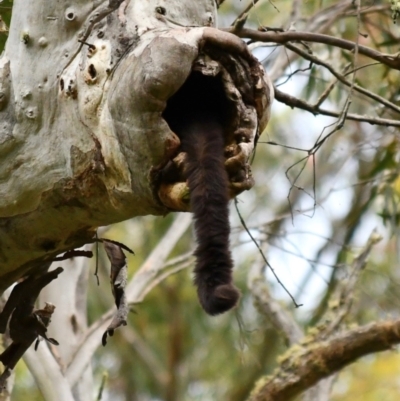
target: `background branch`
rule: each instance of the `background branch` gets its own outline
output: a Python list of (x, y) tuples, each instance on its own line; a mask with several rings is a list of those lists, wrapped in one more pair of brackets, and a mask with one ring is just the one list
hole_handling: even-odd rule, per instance
[[(316, 105), (313, 105), (301, 99), (295, 97), (283, 92), (275, 87), (275, 99), (278, 101), (283, 103), (292, 108), (297, 108), (308, 111), (315, 115), (324, 115), (339, 118), (342, 114), (342, 112), (336, 111), (332, 111), (324, 109)], [(374, 125), (400, 127), (400, 121), (398, 120), (389, 119), (377, 117), (371, 117), (366, 115), (362, 115), (351, 113), (347, 113), (346, 119), (354, 121), (365, 122)]]
[[(191, 215), (187, 213), (181, 213), (176, 218), (168, 230), (140, 268), (133, 276), (126, 288), (126, 296), (129, 304), (136, 304), (143, 300), (145, 290), (151, 282), (164, 267), (166, 259), (176, 245), (176, 244), (188, 228), (191, 222)], [(76, 351), (75, 355), (68, 366), (66, 374), (71, 385), (75, 384), (86, 367), (89, 363), (94, 353), (100, 344), (101, 335), (106, 329), (112, 316), (113, 309), (110, 309), (88, 329)]]
[(254, 262), (249, 275), (248, 284), (254, 298), (254, 301), (257, 308), (262, 314), (266, 315), (278, 332), (284, 336), (288, 345), (292, 345), (298, 343), (304, 335), (302, 330), (295, 320), (283, 306), (272, 297), (265, 279), (265, 272), (263, 268), (264, 264), (259, 262)]
[[(350, 51), (354, 51), (356, 46), (354, 42), (328, 35), (317, 33), (296, 31), (274, 32), (264, 32), (246, 28), (242, 28), (239, 32), (233, 32), (239, 36), (239, 37), (246, 38), (256, 41), (269, 43), (270, 42), (284, 44), (293, 41), (297, 42), (302, 41), (307, 42), (324, 44), (329, 45)], [(366, 46), (358, 45), (358, 51), (359, 53), (383, 64), (393, 69), (400, 70), (400, 59), (397, 54), (385, 54)], [(226, 30), (229, 32), (232, 30), (228, 29)]]
[(288, 401), (321, 380), (351, 364), (359, 358), (372, 353), (388, 350), (400, 342), (400, 320), (374, 323), (345, 332), (328, 341), (312, 343), (307, 346), (289, 350), (283, 358), (280, 368), (277, 373), (263, 379), (258, 384), (248, 401)]
[(28, 349), (24, 355), (23, 358), (34, 378), (42, 394), (45, 401), (75, 401), (70, 385), (70, 384), (64, 376), (59, 365), (46, 344), (41, 343), (35, 353), (33, 346)]

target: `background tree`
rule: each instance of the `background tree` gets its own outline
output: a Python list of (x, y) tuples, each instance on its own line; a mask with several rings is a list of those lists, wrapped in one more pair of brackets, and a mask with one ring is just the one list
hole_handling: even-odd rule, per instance
[[(219, 26), (248, 40), (248, 47), (262, 62), (274, 83), (276, 99), (270, 124), (259, 140), (252, 167), (256, 185), (251, 191), (241, 194), (232, 206), (233, 233), (232, 244), (236, 261), (235, 280), (243, 294), (238, 310), (216, 318), (208, 318), (198, 305), (188, 269), (193, 264), (189, 232), (190, 216), (141, 217), (108, 227), (100, 236), (123, 242), (135, 250), (136, 256), (127, 255), (130, 278), (125, 295), (137, 313), (129, 315), (128, 325), (117, 331), (106, 347), (101, 349), (101, 337), (112, 316), (112, 297), (108, 289), (109, 261), (101, 248), (97, 256), (101, 289), (90, 275), (87, 260), (80, 258), (54, 264), (64, 268), (62, 275), (42, 291), (39, 307), (49, 300), (57, 306), (48, 334), (60, 341), (60, 347), (41, 344), (36, 353), (31, 348), (24, 356), (27, 369), (18, 363), (13, 399), (79, 400), (94, 399), (153, 400), (289, 400), (298, 397), (306, 400), (395, 399), (398, 393), (396, 374), (397, 354), (390, 352), (362, 359), (350, 368), (346, 366), (365, 355), (390, 349), (399, 342), (398, 297), (398, 137), (398, 99), (397, 76), (400, 63), (397, 56), (398, 29), (392, 19), (397, 13), (387, 1), (274, 1), (252, 1), (247, 4), (226, 0), (219, 9)], [(25, 42), (27, 33), (22, 23), (14, 40)], [(24, 248), (31, 237), (27, 234), (20, 246)], [(9, 25), (6, 12), (1, 14), (5, 23)], [(44, 238), (42, 231), (31, 238)], [(13, 18), (22, 10), (13, 9)], [(51, 9), (45, 14), (52, 21)], [(37, 59), (38, 69), (45, 62)], [(51, 60), (47, 69), (55, 68)], [(63, 49), (56, 46), (59, 56)]]

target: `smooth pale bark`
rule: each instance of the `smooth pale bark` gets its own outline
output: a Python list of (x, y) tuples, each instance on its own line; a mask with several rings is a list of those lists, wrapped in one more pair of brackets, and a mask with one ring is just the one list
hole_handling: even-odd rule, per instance
[[(193, 69), (222, 80), (232, 113), (230, 146), (234, 148), (231, 165), (245, 166), (253, 149), (255, 136), (267, 123), (273, 94), (269, 80), (242, 41), (235, 36), (215, 29), (216, 13), (214, 0), (201, 0), (193, 2), (171, 1), (84, 1), (56, 2), (15, 0), (7, 47), (0, 60), (0, 291), (29, 270), (37, 268), (61, 252), (82, 245), (91, 239), (97, 227), (140, 215), (163, 215), (172, 210), (184, 209), (179, 200), (185, 195), (180, 182), (159, 192), (157, 173), (169, 160), (177, 155), (179, 140), (162, 117), (167, 101), (184, 83)], [(250, 187), (242, 183), (236, 192)]]
[[(60, 345), (56, 350), (57, 360), (63, 373), (75, 355), (76, 350), (85, 335), (87, 328), (87, 318), (86, 314), (87, 306), (87, 293), (88, 277), (90, 273), (90, 269), (86, 260), (82, 258), (74, 258), (53, 265), (53, 267), (60, 266), (64, 268), (62, 279), (54, 281), (42, 290), (39, 299), (39, 304), (42, 305), (47, 301), (55, 303), (57, 307), (48, 330), (48, 333), (52, 338), (59, 339)], [(75, 385), (67, 384), (71, 390), (75, 401), (93, 401), (93, 380), (91, 367), (89, 364), (84, 371), (80, 374), (79, 380)], [(36, 369), (38, 362), (30, 368), (40, 389), (45, 386), (39, 382), (40, 378), (32, 370)], [(40, 355), (38, 363), (42, 362)], [(34, 353), (31, 346), (30, 353)], [(40, 344), (45, 347), (48, 344)]]

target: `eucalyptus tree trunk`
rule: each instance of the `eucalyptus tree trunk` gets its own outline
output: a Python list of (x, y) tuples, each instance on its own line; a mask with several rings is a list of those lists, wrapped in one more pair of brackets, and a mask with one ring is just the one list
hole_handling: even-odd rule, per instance
[[(98, 227), (141, 215), (163, 215), (174, 210), (187, 210), (187, 187), (182, 176), (182, 157), (179, 153), (179, 138), (170, 129), (165, 115), (180, 119), (178, 102), (168, 102), (174, 97), (196, 96), (196, 85), (208, 85), (211, 98), (217, 89), (223, 92), (224, 109), (229, 116), (226, 132), (226, 165), (231, 181), (232, 196), (252, 186), (253, 182), (248, 162), (258, 134), (266, 126), (273, 89), (261, 66), (248, 51), (246, 45), (234, 35), (216, 29), (216, 6), (214, 0), (180, 1), (104, 0), (59, 2), (15, 0), (8, 41), (0, 62), (0, 288), (1, 292), (18, 278), (50, 262), (58, 254), (90, 242)], [(167, 164), (176, 166), (176, 174), (165, 183), (162, 172)], [(189, 82), (190, 91), (180, 90)]]
[[(188, 98), (195, 99), (199, 91), (213, 99), (218, 97), (222, 111), (227, 117), (224, 131), (226, 164), (232, 197), (254, 185), (249, 162), (259, 134), (267, 124), (273, 93), (272, 87), (261, 66), (240, 38), (216, 28), (216, 5), (214, 0), (182, 1), (129, 0), (53, 2), (15, 0), (8, 40), (0, 61), (0, 293), (19, 278), (30, 274), (33, 292), (58, 276), (61, 267), (35, 281), (35, 274), (46, 270), (58, 254), (91, 243), (98, 227), (141, 215), (164, 215), (172, 211), (189, 211), (188, 189), (184, 175), (186, 157), (180, 150), (180, 139), (170, 128), (170, 123), (185, 117), (180, 110)], [(64, 274), (41, 293), (40, 301), (53, 301), (57, 308), (49, 333), (63, 342), (62, 350), (54, 355), (47, 346), (40, 346), (37, 352), (27, 348), (24, 358), (46, 400), (89, 400), (92, 396), (91, 356), (99, 344), (98, 333), (105, 330), (109, 322), (109, 314), (94, 329), (86, 327), (84, 296), (87, 270), (76, 260), (64, 263)], [(137, 273), (127, 291), (127, 302), (137, 301), (157, 270), (148, 271), (146, 266)], [(25, 303), (30, 317), (53, 312), (54, 306), (47, 304), (44, 309), (31, 311), (35, 299), (32, 294), (26, 301), (13, 304), (14, 311)], [(168, 242), (174, 243), (187, 227), (188, 222), (171, 233)], [(7, 375), (15, 366), (8, 354), (2, 353)], [(0, 331), (4, 332), (9, 316), (5, 306), (1, 315)], [(155, 252), (163, 254), (171, 247), (165, 244)], [(156, 259), (162, 268), (166, 254)], [(26, 345), (11, 336), (15, 345)], [(24, 321), (15, 316), (14, 325)]]

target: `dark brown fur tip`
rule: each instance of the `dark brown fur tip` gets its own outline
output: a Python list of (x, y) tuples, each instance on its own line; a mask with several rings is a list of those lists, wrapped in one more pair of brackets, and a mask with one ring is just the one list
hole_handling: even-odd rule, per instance
[(198, 287), (198, 295), (200, 303), (203, 308), (205, 312), (212, 316), (216, 315), (221, 314), (235, 307), (240, 299), (240, 292), (234, 285), (230, 284), (223, 284), (213, 288), (211, 287), (206, 288)]

